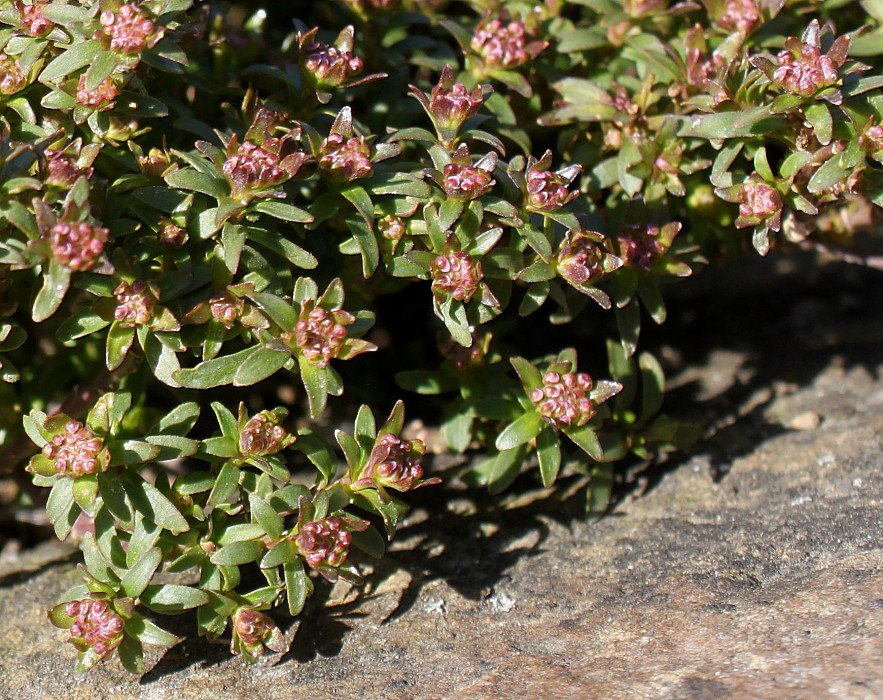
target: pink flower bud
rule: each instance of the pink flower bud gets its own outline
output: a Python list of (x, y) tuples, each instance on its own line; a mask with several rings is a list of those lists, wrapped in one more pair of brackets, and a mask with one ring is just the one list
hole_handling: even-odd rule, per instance
[(584, 234), (576, 231), (568, 231), (556, 257), (556, 266), (560, 275), (570, 283), (578, 286), (588, 283), (604, 274), (604, 266), (605, 251), (593, 240)]
[(498, 18), (479, 24), (471, 40), (471, 46), (474, 51), (481, 56), (486, 65), (498, 68), (510, 68), (522, 65), (528, 62), (531, 56), (526, 49), (527, 41), (525, 26), (521, 21), (510, 21), (505, 23)]
[(839, 79), (839, 73), (834, 63), (828, 55), (822, 55), (820, 49), (810, 44), (802, 43), (782, 51), (776, 56), (779, 67), (775, 69), (772, 80), (788, 92), (808, 97), (813, 95), (821, 90), (837, 83)]
[(739, 208), (739, 216), (735, 224), (737, 228), (744, 228), (750, 226), (755, 226), (765, 221), (772, 221), (780, 218), (783, 207), (781, 195), (776, 188), (762, 181), (750, 180), (743, 184), (738, 194)]
[(362, 59), (353, 55), (350, 51), (339, 49), (319, 41), (312, 41), (302, 47), (305, 54), (304, 65), (309, 82), (318, 89), (325, 90), (339, 87), (345, 83), (353, 76), (361, 72), (364, 66)]
[(727, 0), (724, 12), (716, 22), (721, 27), (730, 31), (739, 31), (746, 35), (748, 35), (764, 23), (763, 15), (755, 0)]
[(137, 280), (130, 284), (124, 281), (120, 283), (114, 291), (114, 295), (117, 305), (114, 311), (114, 317), (122, 328), (134, 328), (148, 324), (152, 317), (158, 300), (145, 281)]
[(478, 289), (483, 276), (480, 261), (475, 260), (470, 254), (464, 251), (458, 251), (436, 257), (431, 264), (432, 284), (433, 292), (439, 297), (449, 296), (459, 301), (468, 302)]
[(0, 94), (7, 95), (15, 94), (27, 86), (28, 82), (27, 76), (23, 74), (16, 58), (8, 56), (4, 53), (0, 53)]
[(458, 130), (466, 120), (477, 112), (484, 102), (484, 92), (489, 86), (478, 85), (470, 92), (463, 83), (454, 83), (454, 73), (451, 66), (445, 66), (438, 83), (431, 91), (429, 103), (429, 111), (438, 128)]
[(370, 148), (364, 136), (355, 136), (348, 138), (339, 133), (332, 133), (322, 142), (319, 165), (338, 179), (345, 181), (350, 181), (371, 175), (373, 171)]
[(232, 329), (236, 321), (244, 312), (245, 304), (244, 300), (235, 296), (226, 290), (222, 290), (211, 297), (209, 301), (209, 305), (213, 318), (223, 325), (226, 329)]
[(367, 521), (353, 520), (336, 516), (329, 517), (309, 522), (303, 525), (295, 539), (295, 543), (309, 566), (315, 569), (328, 567), (337, 568), (343, 565), (348, 557), (349, 547), (352, 541), (351, 530), (361, 531), (367, 529), (368, 525)]
[(280, 159), (277, 155), (251, 142), (246, 141), (240, 145), (235, 153), (229, 155), (221, 168), (231, 186), (231, 196), (237, 198), (248, 192), (275, 186), (286, 180), (289, 176), (285, 169), (280, 166)]
[(263, 411), (247, 421), (240, 434), (240, 450), (242, 455), (248, 457), (260, 457), (278, 453), (288, 444), (293, 441), (285, 429), (279, 425), (280, 418), (275, 412)]
[(577, 197), (579, 193), (569, 191), (568, 187), (581, 170), (581, 166), (571, 166), (556, 172), (547, 170), (552, 158), (551, 151), (547, 151), (541, 159), (529, 167), (526, 175), (527, 195), (527, 206), (536, 211), (553, 211), (559, 209)]
[(295, 344), (307, 361), (314, 367), (327, 367), (331, 359), (338, 356), (347, 335), (346, 326), (354, 322), (355, 317), (342, 310), (330, 312), (322, 307), (310, 307), (306, 304), (296, 325), (294, 334)]
[(101, 658), (108, 656), (119, 646), (123, 638), (124, 621), (105, 600), (98, 600), (89, 598), (64, 604), (64, 611), (68, 617), (75, 618), (68, 628), (70, 636), (68, 641), (81, 651), (90, 649)]
[(137, 4), (132, 3), (121, 6), (117, 11), (107, 10), (100, 13), (99, 18), (101, 30), (95, 33), (95, 38), (101, 41), (112, 50), (124, 54), (139, 54), (148, 48), (152, 48), (162, 36), (164, 30), (156, 28), (153, 22), (140, 9)]
[(54, 468), (56, 473), (62, 476), (71, 476), (75, 477), (95, 473), (103, 470), (98, 458), (103, 446), (102, 439), (80, 422), (75, 420), (71, 420), (66, 423), (63, 432), (54, 436), (42, 449), (43, 455), (54, 462)]
[(377, 227), (381, 234), (384, 238), (393, 241), (397, 241), (401, 239), (405, 232), (405, 228), (404, 221), (399, 217), (392, 215), (387, 215), (377, 220)]
[(77, 104), (95, 109), (102, 109), (110, 106), (114, 99), (118, 96), (120, 91), (112, 77), (105, 78), (97, 87), (92, 90), (86, 90), (86, 75), (84, 72), (79, 79), (76, 94), (76, 100)]
[(404, 492), (423, 484), (417, 483), (425, 472), (419, 462), (425, 452), (425, 445), (421, 440), (403, 441), (391, 433), (385, 433), (378, 437), (358, 480), (353, 484), (353, 488), (371, 487), (376, 485)]
[(57, 261), (74, 271), (82, 271), (90, 269), (101, 255), (109, 234), (107, 229), (97, 226), (93, 226), (86, 222), (62, 222), (55, 223), (49, 233), (51, 253)]
[(585, 425), (595, 414), (595, 406), (589, 395), (593, 384), (592, 378), (588, 374), (572, 372), (564, 374), (548, 371), (543, 375), (543, 386), (535, 388), (528, 395), (542, 417), (556, 430), (571, 426), (578, 427)]
[(444, 188), (447, 195), (450, 199), (466, 201), (475, 199), (489, 192), (495, 183), (491, 172), (475, 166), (453, 162), (444, 166)]
[(29, 34), (34, 37), (40, 37), (44, 36), (50, 32), (55, 24), (43, 16), (43, 7), (48, 3), (41, 1), (28, 6), (24, 4), (19, 0), (13, 3), (19, 13), (22, 28)]

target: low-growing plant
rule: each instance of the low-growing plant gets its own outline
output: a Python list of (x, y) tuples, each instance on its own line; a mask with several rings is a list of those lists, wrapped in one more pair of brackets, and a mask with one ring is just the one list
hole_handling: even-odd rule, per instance
[[(0, 360), (3, 470), (26, 468), (35, 485), (48, 489), (46, 511), (58, 538), (76, 537), (83, 552), (83, 584), (65, 593), (48, 617), (68, 633), (83, 671), (115, 653), (133, 673), (142, 669), (143, 644), (171, 645), (178, 640), (151, 620), (194, 609), (199, 633), (215, 640), (229, 630), (232, 651), (250, 659), (288, 648), (269, 612), (283, 605), (294, 616), (321, 581), (361, 582), (354, 549), (379, 558), (407, 510), (408, 491), (439, 482), (424, 444), (405, 422), (404, 403), (419, 393), (440, 427), (431, 449), (468, 455), (458, 478), (499, 494), (524, 470), (537, 469), (544, 487), (566, 474), (586, 475), (586, 513), (603, 511), (616, 466), (682, 447), (697, 430), (660, 413), (665, 386), (662, 364), (639, 345), (642, 321), (665, 322), (664, 288), (712, 260), (797, 246), (843, 251), (883, 202), (882, 4), (877, 0), (544, 1), (346, 0), (287, 5), (205, 0), (1, 0), (0, 5)], [(568, 323), (571, 340), (552, 346)]]

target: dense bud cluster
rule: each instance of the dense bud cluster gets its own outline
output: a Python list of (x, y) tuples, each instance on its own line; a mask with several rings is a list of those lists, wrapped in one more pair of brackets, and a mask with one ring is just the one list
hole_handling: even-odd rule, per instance
[(116, 98), (119, 94), (120, 90), (113, 78), (109, 77), (103, 80), (98, 86), (91, 90), (86, 90), (86, 74), (84, 73), (79, 79), (76, 94), (76, 100), (77, 104), (95, 109), (99, 109), (109, 106)]
[(472, 165), (454, 163), (450, 163), (444, 166), (444, 189), (449, 198), (467, 201), (477, 198), (487, 193), (495, 183), (491, 172)]
[(604, 271), (603, 265), (605, 253), (597, 243), (586, 235), (576, 231), (568, 231), (556, 257), (556, 268), (563, 278), (572, 284), (579, 285), (584, 284), (602, 275)]
[(626, 265), (630, 265), (645, 269), (649, 269), (652, 262), (657, 256), (665, 252), (665, 247), (659, 239), (660, 228), (654, 224), (646, 225), (637, 224), (629, 226), (620, 232), (617, 237), (621, 257)]
[(228, 329), (232, 328), (235, 324), (236, 320), (241, 316), (244, 310), (245, 304), (244, 300), (232, 294), (228, 291), (222, 290), (211, 297), (209, 301), (209, 305), (212, 317)]
[[(348, 521), (336, 516), (329, 517), (309, 522), (302, 526), (295, 540), (297, 546), (309, 566), (315, 569), (322, 567), (336, 568), (342, 566), (347, 559), (352, 538), (351, 534), (345, 527), (354, 521)], [(363, 525), (360, 529), (367, 527), (367, 522)]]
[(75, 620), (68, 630), (71, 636), (70, 642), (82, 651), (91, 650), (100, 657), (105, 657), (116, 649), (122, 641), (124, 623), (122, 617), (116, 613), (106, 601), (100, 600), (85, 599), (66, 603), (64, 612)]
[(810, 44), (801, 42), (796, 50), (793, 46), (789, 49), (782, 50), (777, 56), (778, 67), (773, 74), (773, 80), (785, 90), (792, 93), (808, 97), (827, 87), (834, 85), (839, 79), (839, 73), (835, 64), (828, 55), (822, 55), (820, 49)]
[(79, 167), (74, 159), (67, 155), (62, 151), (57, 152), (47, 151), (46, 174), (45, 182), (50, 185), (61, 187), (69, 187), (75, 183), (78, 178), (82, 176), (91, 177), (93, 171), (91, 167)]
[(50, 231), (50, 245), (53, 257), (60, 263), (74, 271), (81, 271), (90, 269), (103, 252), (109, 233), (107, 229), (84, 222), (77, 221), (67, 222), (62, 221), (55, 224)]
[(53, 27), (53, 23), (44, 16), (43, 8), (48, 3), (44, 2), (36, 2), (30, 5), (25, 5), (19, 0), (14, 3), (19, 13), (22, 28), (29, 34), (34, 37), (42, 37), (49, 33)]
[(323, 42), (315, 41), (306, 44), (303, 48), (305, 55), (304, 65), (312, 84), (321, 89), (335, 88), (340, 86), (363, 69), (364, 63), (361, 58), (353, 55), (350, 51), (340, 50)]
[(721, 27), (731, 31), (739, 31), (746, 35), (750, 34), (764, 22), (763, 14), (754, 0), (728, 0), (725, 5), (725, 10), (717, 22)]
[(387, 215), (377, 220), (376, 225), (382, 236), (388, 240), (397, 241), (401, 239), (405, 232), (405, 225), (401, 218), (394, 215)]
[(358, 481), (353, 484), (353, 488), (370, 487), (376, 484), (403, 492), (414, 488), (415, 484), (423, 475), (424, 471), (419, 462), (425, 451), (425, 445), (421, 440), (405, 441), (390, 433), (385, 433), (378, 437)]
[(264, 646), (274, 651), (283, 652), (288, 649), (281, 632), (270, 617), (254, 609), (245, 607), (237, 609), (232, 618), (232, 630), (231, 653), (238, 653), (240, 649), (250, 656), (261, 656), (264, 652)]
[(345, 326), (350, 324), (355, 320), (353, 316), (347, 312), (340, 310), (331, 312), (321, 307), (315, 307), (311, 309), (304, 309), (295, 327), (295, 345), (310, 364), (316, 367), (326, 367), (332, 358), (336, 357), (341, 349), (347, 334)]
[(7, 95), (11, 95), (18, 92), (26, 86), (28, 82), (27, 76), (23, 74), (16, 58), (11, 57), (4, 53), (0, 53), (0, 94)]
[(751, 180), (743, 184), (738, 194), (739, 208), (739, 217), (734, 225), (739, 228), (757, 225), (765, 221), (778, 221), (781, 217), (783, 203), (779, 191), (774, 187), (766, 183)]
[(232, 196), (237, 197), (247, 192), (273, 186), (286, 179), (287, 173), (280, 165), (279, 157), (275, 154), (270, 152), (251, 142), (246, 141), (239, 146), (237, 151), (228, 157), (223, 164), (222, 171), (231, 184)]
[(373, 171), (371, 160), (371, 152), (366, 140), (363, 136), (355, 136), (348, 138), (338, 133), (331, 133), (322, 143), (319, 165), (336, 177), (346, 181), (350, 181), (371, 175)]
[(560, 208), (577, 197), (578, 193), (569, 191), (570, 179), (558, 173), (531, 167), (527, 174), (527, 203), (533, 209), (540, 211), (552, 211)]
[(529, 397), (542, 417), (556, 430), (571, 426), (578, 427), (586, 424), (595, 414), (595, 405), (589, 396), (593, 383), (592, 378), (586, 373), (570, 373), (562, 374), (548, 370), (543, 377), (543, 386), (531, 390)]
[(55, 471), (58, 475), (77, 477), (98, 472), (100, 468), (98, 456), (103, 446), (101, 438), (80, 422), (75, 420), (70, 420), (65, 424), (63, 432), (56, 435), (42, 448), (43, 455), (54, 462)]
[(468, 302), (477, 290), (482, 279), (483, 275), (480, 261), (474, 259), (467, 251), (457, 251), (444, 255), (437, 256), (431, 263), (432, 285), (434, 293), (438, 296), (449, 296), (458, 301)]
[(245, 456), (257, 457), (275, 454), (282, 450), (285, 446), (288, 433), (278, 424), (279, 418), (274, 412), (264, 411), (248, 419), (240, 434), (240, 451)]
[(114, 318), (122, 328), (133, 328), (147, 324), (153, 315), (157, 303), (157, 299), (145, 281), (137, 280), (131, 283), (125, 281), (121, 282), (114, 290), (114, 295), (117, 305), (114, 311)]
[(504, 22), (499, 19), (494, 19), (488, 22), (482, 22), (476, 30), (471, 41), (471, 48), (481, 56), (487, 65), (502, 68), (512, 68), (526, 63), (531, 57), (526, 48), (527, 40), (525, 26), (521, 21)]
[(161, 227), (157, 234), (160, 244), (168, 248), (173, 249), (181, 248), (188, 240), (189, 236), (184, 228), (168, 221)]
[(116, 11), (107, 10), (100, 13), (99, 20), (101, 27), (100, 32), (96, 32), (96, 39), (109, 41), (109, 48), (124, 54), (137, 54), (154, 45), (158, 42), (162, 32), (157, 30), (153, 22), (133, 3), (123, 5)]
[(469, 91), (463, 83), (454, 83), (454, 75), (453, 70), (450, 66), (446, 66), (437, 85), (432, 88), (429, 103), (429, 111), (437, 126), (442, 128), (459, 129), (466, 120), (477, 112), (484, 102), (483, 87), (479, 85)]

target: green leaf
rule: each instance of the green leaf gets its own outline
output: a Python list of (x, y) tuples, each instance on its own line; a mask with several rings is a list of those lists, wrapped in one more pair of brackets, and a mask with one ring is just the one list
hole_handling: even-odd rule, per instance
[(85, 41), (75, 43), (69, 48), (65, 50), (45, 67), (41, 72), (39, 78), (42, 83), (52, 83), (83, 67), (93, 63), (102, 51), (100, 43), (92, 38)]
[(665, 386), (665, 380), (662, 368), (658, 361), (650, 354), (645, 352), (640, 355), (639, 359), (642, 381), (642, 396), (641, 421), (644, 422), (654, 415), (661, 408)]
[(260, 525), (267, 535), (274, 541), (279, 539), (282, 533), (284, 526), (282, 519), (268, 502), (255, 494), (250, 494), (249, 501), (252, 516), (256, 523)]
[(136, 638), (142, 643), (152, 645), (169, 647), (181, 641), (178, 637), (160, 628), (153, 623), (145, 619), (141, 615), (136, 615), (126, 622), (125, 627), (127, 633)]
[(239, 387), (253, 385), (271, 376), (285, 365), (291, 358), (291, 354), (287, 351), (273, 350), (269, 348), (258, 348), (240, 365), (233, 378), (233, 385)]
[(514, 448), (499, 452), (493, 459), (487, 482), (488, 491), (493, 495), (500, 493), (514, 481), (520, 471), (526, 457), (528, 449), (527, 445), (523, 444)]
[(175, 584), (165, 584), (163, 585), (149, 585), (140, 595), (140, 602), (155, 612), (167, 614), (171, 614), (205, 605), (209, 602), (209, 596), (205, 591), (193, 587)]
[(135, 335), (135, 329), (121, 326), (119, 321), (114, 320), (111, 325), (107, 335), (106, 344), (105, 359), (106, 365), (109, 370), (115, 370), (123, 363), (134, 341)]
[(337, 470), (337, 460), (324, 442), (317, 436), (310, 434), (300, 434), (293, 446), (296, 450), (302, 452), (313, 465), (318, 469), (325, 484), (329, 483), (333, 478)]
[(383, 557), (386, 551), (386, 543), (383, 537), (376, 528), (371, 527), (363, 531), (352, 533), (352, 544), (369, 555), (378, 559)]
[(632, 355), (636, 349), (640, 330), (641, 318), (638, 304), (634, 301), (621, 308), (616, 308), (616, 317), (617, 325), (621, 338), (622, 345), (628, 356)]
[(534, 365), (524, 358), (515, 356), (510, 358), (510, 362), (518, 375), (527, 394), (529, 394), (532, 390), (543, 386), (542, 373)]
[(111, 564), (100, 550), (93, 534), (87, 532), (81, 541), (80, 546), (84, 556), (84, 560), (87, 571), (99, 581), (103, 583), (117, 583), (119, 579), (113, 570)]
[[(123, 638), (117, 651), (118, 656), (122, 665), (129, 673), (138, 674), (143, 673), (143, 647), (141, 642), (133, 636), (126, 634)], [(126, 625), (132, 622), (130, 619)]]
[(816, 137), (822, 145), (827, 145), (833, 139), (833, 120), (827, 103), (821, 100), (819, 100), (806, 108), (804, 112), (806, 119), (812, 126)]
[(108, 443), (107, 446), (110, 456), (110, 466), (127, 465), (132, 465), (146, 463), (156, 459), (162, 450), (159, 446), (146, 442), (135, 440), (115, 440)]
[(537, 454), (539, 462), (541, 476), (543, 485), (547, 487), (551, 486), (554, 482), (560, 469), (561, 463), (561, 452), (559, 440), (557, 435), (553, 429), (548, 427), (541, 431), (537, 438)]
[(303, 356), (298, 357), (301, 378), (307, 393), (310, 416), (314, 419), (319, 417), (323, 413), (327, 403), (328, 389), (328, 380), (326, 372), (323, 368), (318, 368), (311, 365)]
[(110, 511), (114, 518), (124, 524), (133, 522), (133, 514), (126, 498), (126, 494), (120, 482), (112, 472), (105, 472), (97, 475), (99, 492), (106, 508)]
[(531, 410), (509, 424), (497, 438), (495, 444), (497, 450), (502, 451), (509, 450), (524, 444), (535, 438), (547, 424), (536, 411)]
[(154, 548), (145, 553), (129, 570), (123, 577), (121, 581), (121, 585), (122, 589), (126, 595), (132, 598), (138, 598), (150, 582), (154, 574), (162, 561), (162, 553), (158, 548)]
[(604, 458), (603, 450), (594, 430), (587, 425), (578, 428), (566, 427), (562, 431), (578, 446), (587, 454), (595, 460), (601, 462)]
[(289, 204), (282, 202), (273, 200), (263, 199), (254, 206), (255, 210), (280, 220), (299, 223), (310, 223), (314, 221), (314, 217), (309, 212)]
[(66, 538), (79, 514), (79, 510), (76, 506), (73, 493), (73, 479), (66, 477), (56, 479), (55, 483), (50, 492), (46, 507), (47, 517), (54, 527), (56, 535), (61, 541)]
[(318, 264), (318, 260), (309, 252), (280, 235), (254, 227), (249, 227), (248, 236), (250, 240), (280, 255), (297, 267), (304, 269), (314, 269)]
[(312, 594), (313, 588), (313, 583), (306, 573), (302, 561), (299, 560), (283, 566), (289, 613), (293, 616), (299, 615), (303, 608), (307, 598)]
[(66, 319), (58, 329), (56, 335), (61, 342), (66, 342), (90, 335), (108, 326), (110, 323), (90, 309), (86, 308), (79, 311)]
[(261, 542), (253, 540), (237, 542), (222, 547), (215, 552), (210, 559), (215, 565), (242, 565), (259, 560), (264, 554), (266, 550), (265, 546)]
[(613, 463), (595, 465), (590, 473), (591, 478), (586, 491), (586, 517), (601, 517), (606, 511), (610, 502), (613, 484)]
[(260, 565), (260, 569), (269, 569), (294, 562), (299, 556), (296, 546), (291, 540), (286, 539), (270, 548), (261, 560)]
[(41, 322), (53, 315), (60, 305), (69, 289), (71, 274), (69, 269), (53, 259), (49, 263), (43, 279), (43, 285), (36, 295), (33, 307), (32, 317), (35, 322)]
[(205, 173), (189, 169), (179, 169), (165, 174), (164, 179), (169, 186), (181, 190), (195, 191), (212, 197), (220, 201), (228, 196), (229, 190), (226, 182)]
[(145, 481), (137, 474), (126, 472), (121, 476), (124, 482), (125, 489), (133, 505), (142, 515), (173, 534), (189, 531), (190, 527), (187, 521), (175, 507), (173, 503), (167, 498), (153, 485)]
[(370, 225), (361, 219), (356, 217), (347, 217), (347, 224), (359, 249), (362, 259), (362, 272), (365, 279), (369, 279), (379, 265), (380, 256), (378, 242), (373, 230)]
[(217, 506), (228, 502), (228, 500), (239, 486), (239, 478), (240, 472), (239, 468), (230, 462), (225, 462), (218, 473), (215, 483), (206, 505)]
[(249, 347), (243, 350), (230, 355), (215, 358), (201, 363), (193, 368), (180, 370), (173, 372), (173, 377), (182, 387), (194, 389), (205, 389), (232, 383), (238, 371), (245, 361), (260, 348)]

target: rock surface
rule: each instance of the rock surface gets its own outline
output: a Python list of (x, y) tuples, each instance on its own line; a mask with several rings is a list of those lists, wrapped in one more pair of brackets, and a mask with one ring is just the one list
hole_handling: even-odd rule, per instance
[[(778, 346), (761, 337), (759, 347), (706, 348), (705, 365), (692, 359), (674, 384), (712, 401), (713, 433), (694, 453), (664, 474), (648, 472), (639, 479), (646, 492), (626, 495), (608, 518), (586, 523), (574, 516), (573, 499), (537, 491), (501, 503), (427, 489), (390, 553), (362, 591), (323, 588), (299, 620), (286, 623), (293, 649), (277, 663), (251, 666), (192, 636), (162, 656), (154, 653), (142, 678), (128, 676), (116, 663), (105, 663), (83, 679), (73, 675), (74, 651), (44, 617), (59, 593), (78, 580), (72, 560), (50, 546), (0, 570), (0, 698), (144, 698), (148, 700), (213, 698), (462, 699), (539, 698), (883, 698), (883, 475), (879, 445), (883, 432), (883, 380), (863, 340), (834, 322), (815, 356), (790, 360), (783, 350), (801, 338), (788, 332)], [(808, 332), (816, 338), (817, 320), (840, 303), (835, 297), (813, 312)], [(172, 632), (192, 635), (193, 621), (187, 615), (172, 619)], [(873, 338), (880, 335), (880, 320), (864, 327)], [(435, 505), (450, 497), (446, 512)]]

